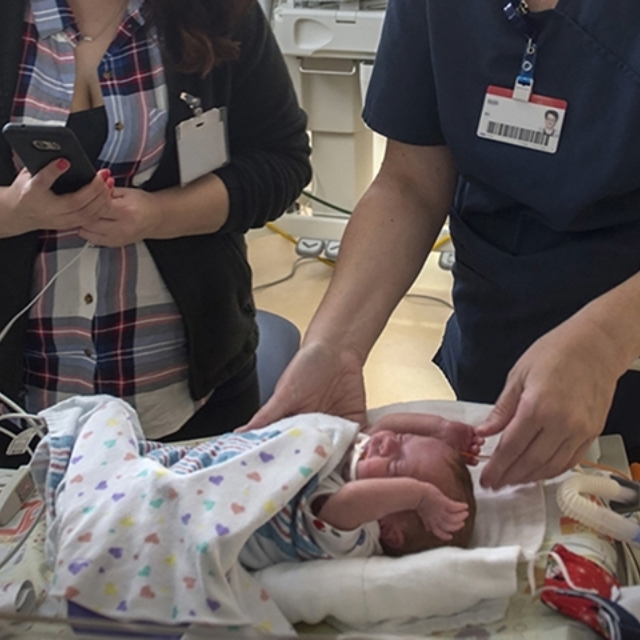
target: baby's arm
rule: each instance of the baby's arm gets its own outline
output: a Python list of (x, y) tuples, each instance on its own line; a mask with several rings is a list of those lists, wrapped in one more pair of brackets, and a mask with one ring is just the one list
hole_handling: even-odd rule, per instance
[(462, 528), (468, 515), (468, 505), (448, 498), (435, 485), (410, 478), (369, 478), (346, 483), (336, 492), (330, 495), (321, 507), (317, 514), (320, 519), (337, 529), (352, 530), (367, 522), (377, 521), (388, 515), (404, 511), (416, 511), (427, 529), (443, 540), (452, 539), (452, 533)]
[(477, 456), (485, 439), (478, 435), (473, 427), (464, 423), (448, 420), (442, 417), (430, 414), (402, 412), (387, 414), (371, 425), (365, 432), (371, 434), (381, 430), (387, 430), (399, 433), (411, 433), (422, 436), (434, 437), (445, 442), (458, 451)]

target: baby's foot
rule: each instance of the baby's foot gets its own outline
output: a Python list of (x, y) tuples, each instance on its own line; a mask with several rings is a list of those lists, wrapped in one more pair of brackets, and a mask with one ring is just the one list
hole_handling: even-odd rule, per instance
[(410, 433), (439, 439), (464, 455), (468, 464), (477, 464), (477, 457), (484, 442), (484, 437), (478, 435), (472, 426), (460, 422), (447, 420), (439, 416), (427, 414), (404, 412), (400, 412), (385, 415), (372, 425), (369, 430), (370, 434), (387, 429), (396, 433)]
[(478, 462), (477, 456), (480, 452), (481, 448), (485, 441), (484, 437), (479, 435), (472, 426), (460, 422), (450, 421), (443, 421), (437, 437), (439, 438), (461, 453), (465, 454), (465, 463), (475, 466)]

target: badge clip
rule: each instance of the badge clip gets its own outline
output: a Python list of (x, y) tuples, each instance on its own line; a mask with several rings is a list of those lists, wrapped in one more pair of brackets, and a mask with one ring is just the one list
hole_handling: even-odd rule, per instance
[(532, 79), (523, 78), (519, 76), (516, 79), (513, 91), (512, 97), (517, 100), (528, 102), (532, 93), (533, 83)]
[(190, 94), (186, 92), (181, 92), (179, 97), (186, 103), (193, 112), (194, 116), (198, 117), (202, 116), (203, 112), (202, 106), (201, 99)]

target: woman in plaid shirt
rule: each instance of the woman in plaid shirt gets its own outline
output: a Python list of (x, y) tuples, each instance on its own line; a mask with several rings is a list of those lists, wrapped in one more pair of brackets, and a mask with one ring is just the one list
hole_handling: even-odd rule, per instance
[[(0, 145), (0, 328), (6, 325), (44, 286), (54, 274), (76, 259), (28, 312), (17, 321), (0, 346), (0, 390), (33, 412), (74, 394), (108, 393), (126, 399), (137, 409), (149, 438), (185, 438), (225, 431), (245, 422), (259, 406), (254, 352), (258, 340), (243, 233), (278, 217), (311, 179), (305, 115), (299, 107), (281, 55), (260, 8), (250, 0), (3, 0), (0, 10), (0, 123), (65, 124), (75, 131), (99, 170), (94, 181), (73, 194), (54, 195), (49, 187), (69, 167), (65, 160), (52, 163), (35, 176), (20, 168), (4, 139)], [(229, 163), (181, 186), (175, 126), (194, 117), (193, 97), (204, 111), (226, 107)]]

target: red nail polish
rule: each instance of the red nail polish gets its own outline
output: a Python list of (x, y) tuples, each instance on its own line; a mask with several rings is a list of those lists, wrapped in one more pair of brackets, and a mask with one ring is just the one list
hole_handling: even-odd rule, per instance
[(65, 158), (60, 158), (56, 163), (56, 167), (60, 170), (65, 171), (70, 167), (70, 162)]

